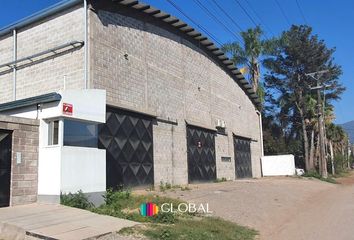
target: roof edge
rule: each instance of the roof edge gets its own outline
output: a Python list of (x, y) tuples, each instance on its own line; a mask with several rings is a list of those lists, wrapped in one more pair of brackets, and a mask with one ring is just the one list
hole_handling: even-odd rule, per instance
[(219, 48), (215, 43), (203, 34), (199, 32), (195, 29), (176, 17), (169, 14), (161, 10), (157, 9), (150, 5), (144, 3), (140, 0), (110, 0), (114, 3), (118, 4), (123, 7), (133, 9), (138, 12), (140, 12), (167, 24), (184, 34), (190, 38), (200, 43), (199, 48), (203, 48), (212, 55), (224, 70), (227, 74), (228, 73), (244, 92), (254, 106), (256, 110), (261, 110), (261, 102), (256, 92), (249, 86), (249, 82), (245, 79), (243, 75), (233, 63)]
[(0, 37), (12, 32), (15, 29), (19, 29), (24, 27), (41, 20), (47, 17), (57, 13), (64, 10), (68, 9), (78, 4), (84, 0), (65, 0), (60, 2), (46, 8), (31, 15), (19, 20), (4, 27), (0, 29)]
[(37, 96), (13, 101), (0, 104), (0, 112), (21, 108), (31, 106), (36, 104), (54, 102), (59, 101), (63, 98), (62, 97), (59, 93), (53, 92), (51, 93), (45, 94)]

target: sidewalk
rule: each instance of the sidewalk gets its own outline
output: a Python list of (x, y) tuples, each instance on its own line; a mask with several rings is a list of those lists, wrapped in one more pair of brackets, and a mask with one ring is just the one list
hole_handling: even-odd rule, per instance
[(92, 239), (118, 231), (123, 228), (139, 224), (134, 222), (113, 217), (100, 215), (83, 210), (59, 205), (31, 204), (28, 205), (4, 208), (0, 208), (0, 239), (12, 239), (10, 240), (24, 239), (26, 235), (43, 239), (63, 239), (67, 240)]

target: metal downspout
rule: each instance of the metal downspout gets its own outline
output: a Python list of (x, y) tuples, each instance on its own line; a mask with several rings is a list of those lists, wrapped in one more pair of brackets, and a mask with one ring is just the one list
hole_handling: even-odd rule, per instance
[(256, 113), (258, 114), (259, 118), (259, 122), (260, 136), (261, 152), (260, 164), (261, 176), (263, 177), (262, 160), (263, 155), (264, 157), (264, 151), (263, 136), (262, 119), (262, 114), (257, 109)]
[(261, 150), (261, 154), (262, 158), (264, 155), (264, 151), (263, 140), (263, 136), (262, 121), (262, 116), (261, 112), (257, 111), (255, 112), (258, 114), (259, 118), (259, 124), (260, 134)]
[[(13, 61), (16, 62), (17, 60), (17, 33), (16, 29), (13, 29)], [(14, 63), (13, 68), (13, 99), (15, 102), (16, 98), (16, 76), (17, 74), (16, 63)]]
[(87, 89), (88, 87), (88, 21), (87, 16), (88, 18), (87, 9), (87, 0), (84, 0), (84, 89)]

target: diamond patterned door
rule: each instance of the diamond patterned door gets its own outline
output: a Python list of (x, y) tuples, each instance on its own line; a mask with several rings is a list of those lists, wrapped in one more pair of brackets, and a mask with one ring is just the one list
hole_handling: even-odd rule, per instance
[(113, 108), (108, 108), (107, 106), (106, 123), (99, 126), (99, 147), (106, 149), (106, 184), (107, 188), (116, 188), (121, 185), (128, 186), (138, 186), (152, 184), (154, 183), (153, 156), (153, 145), (152, 122), (152, 118), (139, 114)]
[(11, 162), (12, 140), (12, 136), (10, 132), (2, 131), (0, 131), (0, 207), (5, 207), (9, 206), (10, 194), (10, 190), (11, 170)]
[(215, 133), (209, 130), (204, 129), (188, 125), (187, 128), (187, 147), (188, 155), (187, 153), (188, 163), (188, 172), (189, 182), (211, 181), (216, 179), (216, 170), (215, 147)]
[(251, 149), (250, 146), (251, 140), (246, 138), (235, 136), (234, 137), (234, 146), (235, 160), (236, 178), (251, 178), (252, 176), (251, 153)]

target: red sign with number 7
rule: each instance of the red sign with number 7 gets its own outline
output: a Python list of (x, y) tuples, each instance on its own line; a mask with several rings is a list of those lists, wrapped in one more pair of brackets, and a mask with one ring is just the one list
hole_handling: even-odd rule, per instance
[(70, 117), (73, 113), (73, 106), (72, 104), (64, 103), (63, 104), (63, 114), (68, 115), (70, 115)]

